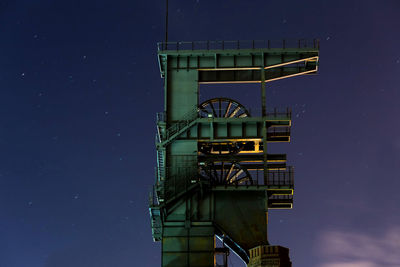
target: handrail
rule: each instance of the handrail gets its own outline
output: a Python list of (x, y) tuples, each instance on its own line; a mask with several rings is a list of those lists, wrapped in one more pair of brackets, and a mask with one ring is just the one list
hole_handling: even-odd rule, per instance
[[(202, 117), (203, 115), (200, 108), (194, 108), (187, 113), (178, 121), (176, 121), (165, 130), (165, 132), (161, 132), (159, 127), (157, 125), (156, 142), (158, 144), (162, 143), (167, 140), (168, 140), (174, 136), (180, 131), (189, 125), (198, 118)], [(283, 110), (275, 108), (272, 110), (267, 111), (266, 116), (268, 118), (286, 118), (291, 119), (292, 113), (291, 109), (287, 108)], [(165, 112), (160, 112), (156, 114), (157, 122), (166, 122), (166, 116)], [(273, 133), (280, 134), (283, 132), (289, 132), (286, 130), (276, 131), (276, 129), (272, 130), (268, 130), (269, 134)], [(215, 108), (214, 111), (218, 114), (220, 110)], [(226, 111), (225, 109), (221, 109), (222, 113)]]
[(198, 114), (199, 110), (197, 107), (192, 110), (191, 110), (182, 117), (182, 119), (173, 124), (168, 128), (166, 129), (165, 136), (163, 136), (162, 140), (167, 140), (176, 133), (178, 132), (186, 126), (188, 125), (196, 119), (198, 118)]
[(293, 186), (294, 184), (294, 170), (292, 166), (288, 166), (287, 170), (281, 171), (280, 170), (274, 171), (268, 171), (268, 174), (267, 185), (272, 186)]
[[(275, 136), (282, 136), (282, 135), (286, 136), (290, 136), (291, 130), (290, 132), (290, 127), (286, 126), (282, 126), (284, 127), (272, 127), (267, 130), (268, 136), (274, 137)], [(280, 129), (277, 129), (278, 128)]]
[[(281, 107), (277, 108), (276, 107), (267, 110), (266, 115), (268, 117), (286, 117), (291, 118), (292, 114), (292, 111), (290, 107), (282, 108)], [(176, 123), (180, 121), (183, 121), (192, 118), (197, 118), (197, 117), (196, 113), (200, 113), (199, 117), (203, 115), (202, 110), (198, 108), (197, 108), (190, 110), (186, 115), (185, 114), (181, 120), (174, 122)], [(157, 123), (162, 122), (166, 122), (166, 112), (164, 111), (162, 112), (157, 112), (156, 115), (156, 121)], [(257, 117), (257, 113), (261, 113), (261, 108), (249, 108), (248, 110), (252, 117)], [(224, 113), (226, 112), (226, 108), (222, 109), (214, 108), (215, 111), (218, 115), (220, 110), (223, 114)]]
[[(291, 108), (271, 108), (266, 111), (266, 117), (271, 118), (280, 118), (284, 117), (287, 118), (291, 118), (292, 116), (292, 112)], [(260, 117), (261, 115), (262, 109), (260, 108), (249, 108), (248, 111), (247, 117)], [(218, 118), (220, 113), (221, 114), (223, 115), (227, 112), (226, 108), (218, 108), (214, 107), (213, 111), (213, 113), (214, 111)], [(206, 117), (209, 113), (210, 115), (211, 116), (215, 116), (208, 112), (200, 109), (200, 117)], [(245, 115), (241, 116), (239, 115), (241, 114), (245, 114), (238, 112), (234, 112), (233, 116), (237, 116), (239, 118), (246, 117)], [(227, 114), (226, 114), (228, 118), (229, 116), (233, 112), (231, 111), (231, 113)]]
[(174, 42), (158, 42), (157, 45), (158, 51), (173, 50), (177, 51), (182, 50), (227, 50), (250, 49), (269, 49), (278, 48), (282, 49), (293, 48), (308, 48), (319, 49), (319, 39), (283, 39), (279, 40), (242, 40), (226, 41), (222, 40), (210, 41), (196, 41), (184, 42), (180, 41)]
[(166, 122), (166, 112), (157, 112), (156, 115), (156, 120), (157, 124), (159, 122)]

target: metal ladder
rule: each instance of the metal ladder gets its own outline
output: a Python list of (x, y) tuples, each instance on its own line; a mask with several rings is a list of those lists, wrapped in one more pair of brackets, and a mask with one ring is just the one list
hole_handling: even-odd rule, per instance
[(165, 149), (160, 148), (158, 149), (157, 150), (157, 181), (164, 181), (165, 179), (165, 173), (166, 175), (165, 168), (165, 158), (164, 160)]

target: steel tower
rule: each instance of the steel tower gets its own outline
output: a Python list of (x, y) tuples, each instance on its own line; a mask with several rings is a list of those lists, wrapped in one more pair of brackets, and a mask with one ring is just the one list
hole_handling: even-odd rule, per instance
[[(294, 184), (292, 167), (286, 165), (286, 154), (267, 154), (267, 143), (290, 141), (291, 110), (266, 109), (266, 83), (291, 77), (317, 73), (319, 50), (319, 40), (275, 41), (232, 41), (178, 42), (158, 43), (158, 57), (161, 76), (164, 80), (165, 97), (164, 112), (157, 114), (157, 125), (156, 144), (157, 154), (156, 181), (150, 197), (150, 211), (153, 239), (162, 243), (162, 266), (175, 267), (186, 266), (195, 267), (226, 266), (227, 253), (233, 251), (250, 266), (291, 266), (288, 248), (269, 245), (267, 237), (268, 209), (292, 209)], [(199, 84), (260, 83), (261, 113), (253, 114), (236, 100), (227, 97), (210, 99), (199, 104)], [(223, 242), (223, 247), (216, 247), (215, 236)]]

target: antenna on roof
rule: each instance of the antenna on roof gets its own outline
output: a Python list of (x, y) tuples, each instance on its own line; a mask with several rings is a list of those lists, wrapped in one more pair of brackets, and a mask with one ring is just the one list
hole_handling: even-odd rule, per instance
[(166, 0), (166, 15), (165, 19), (166, 18), (165, 25), (166, 29), (165, 27), (165, 48), (167, 48), (168, 36), (168, 0)]

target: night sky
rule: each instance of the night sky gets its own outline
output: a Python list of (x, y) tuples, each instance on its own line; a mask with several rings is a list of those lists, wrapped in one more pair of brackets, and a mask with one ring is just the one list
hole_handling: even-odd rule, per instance
[[(99, 1), (2, 0), (0, 7), (0, 267), (109, 267), (160, 266), (160, 245), (152, 241), (148, 208), (148, 192), (154, 182), (155, 150), (155, 113), (163, 110), (163, 82), (160, 77), (156, 53), (156, 42), (164, 39), (165, 2), (152, 0), (142, 1)], [(289, 164), (295, 166), (295, 193), (294, 210), (270, 211), (269, 239), (271, 243), (289, 247), (294, 267), (357, 267), (400, 266), (400, 127), (399, 123), (400, 107), (400, 2), (396, 0), (333, 1), (325, 0), (294, 1), (238, 0), (170, 0), (170, 19), (169, 40), (174, 41), (215, 40), (258, 40), (292, 38), (319, 38), (321, 42), (319, 74), (269, 83), (267, 95), (269, 106), (291, 106), (293, 111), (292, 142), (271, 146), (271, 152), (288, 153)], [(215, 95), (234, 98), (247, 106), (260, 107), (260, 88), (255, 84), (235, 86), (201, 86), (201, 97), (205, 99)], [(232, 255), (229, 266), (245, 266)]]

